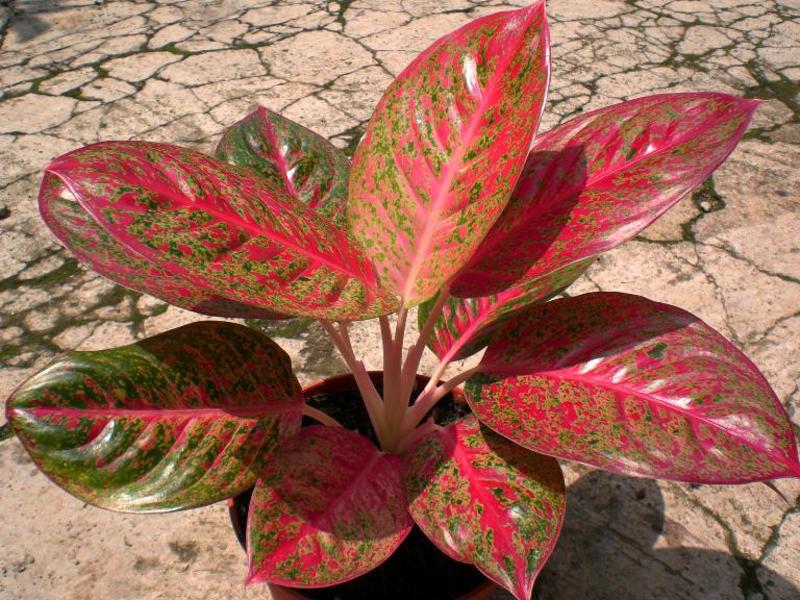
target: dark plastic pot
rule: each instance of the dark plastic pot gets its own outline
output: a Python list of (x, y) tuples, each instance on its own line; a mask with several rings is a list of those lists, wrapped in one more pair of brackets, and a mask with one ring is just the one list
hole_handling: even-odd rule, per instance
[[(329, 598), (340, 600), (360, 600), (387, 597), (387, 590), (401, 591), (404, 598), (424, 598), (428, 600), (489, 600), (497, 586), (481, 574), (475, 567), (455, 561), (444, 555), (415, 527), (393, 556), (373, 571), (350, 582), (327, 588), (303, 590), (268, 584), (273, 600), (320, 600), (320, 594), (330, 593)], [(352, 375), (345, 375), (327, 379), (303, 389), (306, 400), (310, 405), (323, 409), (346, 426), (375, 439)], [(229, 501), (229, 512), (234, 531), (240, 543), (245, 547), (245, 534), (251, 489)], [(459, 390), (436, 405), (433, 416), (441, 423), (456, 418), (468, 410)], [(378, 389), (382, 387), (382, 372), (370, 372), (370, 376)], [(417, 376), (418, 390), (427, 383), (427, 377)], [(427, 570), (429, 582), (420, 581), (420, 575)], [(304, 417), (304, 426), (315, 422)], [(441, 594), (441, 589), (459, 591)], [(417, 587), (416, 591), (408, 589), (410, 583)], [(449, 577), (452, 581), (444, 581), (442, 577)], [(402, 561), (409, 563), (405, 569)]]

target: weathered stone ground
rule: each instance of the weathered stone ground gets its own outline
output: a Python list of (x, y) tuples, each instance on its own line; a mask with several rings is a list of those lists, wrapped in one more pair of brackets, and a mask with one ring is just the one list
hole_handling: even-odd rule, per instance
[[(413, 56), (435, 38), (477, 16), (518, 4), (473, 0), (374, 0), (330, 2), (202, 1), (3, 0), (0, 4), (0, 227), (0, 398), (63, 350), (118, 346), (198, 318), (118, 287), (85, 270), (61, 249), (38, 219), (35, 201), (41, 167), (56, 154), (103, 139), (156, 139), (210, 150), (220, 131), (260, 103), (314, 129), (351, 152), (383, 88)], [(713, 178), (642, 236), (600, 259), (569, 294), (600, 289), (633, 292), (689, 309), (727, 335), (762, 368), (795, 420), (800, 419), (800, 250), (798, 216), (800, 155), (800, 3), (796, 0), (550, 0), (555, 74), (544, 129), (574, 114), (634, 96), (668, 90), (719, 90), (765, 100), (746, 139)], [(547, 599), (800, 599), (800, 484), (777, 482), (789, 504), (760, 484), (736, 487), (692, 486), (627, 479), (569, 465), (569, 513), (562, 540), (543, 577)], [(244, 559), (228, 529), (224, 505), (164, 516), (129, 516), (92, 509), (60, 491), (36, 472), (18, 441), (0, 443), (0, 599), (191, 600), (265, 598), (263, 589), (243, 589)], [(343, 370), (330, 345), (313, 324), (298, 322), (267, 327), (292, 354), (304, 382)], [(375, 331), (359, 326), (355, 345), (377, 367)]]

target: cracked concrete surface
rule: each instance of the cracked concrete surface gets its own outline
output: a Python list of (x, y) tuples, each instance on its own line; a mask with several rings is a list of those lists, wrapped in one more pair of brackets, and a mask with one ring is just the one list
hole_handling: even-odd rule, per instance
[[(525, 3), (481, 0), (369, 0), (317, 2), (279, 2), (231, 0), (3, 0), (0, 9), (0, 398), (63, 350), (103, 348), (128, 343), (193, 320), (197, 316), (114, 285), (84, 269), (60, 248), (38, 218), (35, 199), (41, 167), (51, 158), (75, 147), (106, 139), (158, 140), (210, 150), (222, 130), (260, 103), (315, 130), (351, 153), (383, 89), (410, 59), (440, 35), (480, 15)], [(549, 0), (555, 70), (543, 130), (577, 113), (643, 94), (664, 91), (716, 90), (764, 100), (745, 140), (713, 178), (635, 240), (600, 259), (568, 293), (611, 289), (640, 294), (693, 311), (736, 343), (762, 369), (797, 423), (800, 418), (800, 227), (796, 224), (800, 191), (800, 3), (796, 0)], [(776, 482), (788, 504), (764, 486), (712, 487), (627, 479), (569, 465), (569, 512), (562, 540), (541, 579), (548, 598), (645, 599), (800, 599), (800, 483)], [(162, 516), (120, 515), (85, 506), (44, 480), (15, 439), (0, 443), (0, 599), (94, 600), (264, 598), (263, 589), (243, 589), (245, 561), (228, 528), (224, 505)], [(344, 369), (317, 326), (299, 321), (261, 325), (291, 353), (304, 383)], [(360, 324), (353, 343), (377, 367), (376, 331)]]

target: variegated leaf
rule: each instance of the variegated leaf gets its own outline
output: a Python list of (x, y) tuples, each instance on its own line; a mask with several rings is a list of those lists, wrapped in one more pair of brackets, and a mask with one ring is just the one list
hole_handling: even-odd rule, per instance
[[(594, 259), (590, 258), (570, 265), (537, 279), (525, 281), (495, 295), (475, 298), (450, 298), (444, 308), (435, 325), (431, 336), (426, 343), (435, 352), (438, 357), (448, 362), (465, 358), (479, 351), (489, 343), (494, 332), (508, 320), (513, 318), (522, 310), (533, 303), (545, 301), (560, 293), (577, 279), (588, 267)], [(420, 305), (418, 316), (420, 330), (424, 325), (437, 298), (435, 298)]]
[(236, 166), (250, 169), (267, 178), (289, 195), (313, 208), (341, 228), (345, 226), (345, 204), (350, 163), (342, 151), (314, 132), (263, 107), (260, 107), (243, 119), (226, 129), (215, 151), (216, 156)]
[(473, 564), (488, 577), (511, 592), (520, 600), (530, 600), (536, 577), (555, 547), (565, 512), (564, 480), (558, 462), (552, 458), (531, 452), (482, 427), (473, 415), (445, 428), (440, 428), (420, 440), (407, 459), (406, 485), (412, 517), (427, 536), (451, 558)]
[(795, 437), (787, 414), (762, 374), (738, 349), (703, 322), (682, 309), (626, 294), (594, 293), (537, 305), (496, 333), (481, 362), (482, 374), (471, 378), (466, 387), (466, 397), (479, 419), (497, 432), (533, 451), (590, 464), (619, 473), (702, 483), (737, 483), (800, 475)]
[(635, 236), (706, 178), (726, 159), (746, 130), (758, 102), (716, 93), (680, 93), (649, 96), (610, 106), (573, 119), (536, 139), (510, 202), (471, 259), (451, 285), (452, 294), (459, 297), (487, 296), (510, 290), (608, 250)]
[(60, 486), (86, 502), (109, 509), (142, 512), (174, 510), (208, 504), (236, 494), (253, 485), (261, 469), (283, 439), (296, 433), (300, 426), (303, 397), (287, 354), (269, 339), (254, 330), (231, 323), (212, 321), (191, 324), (134, 344), (110, 350), (69, 353), (24, 383), (7, 401), (6, 417), (40, 469)]
[(464, 264), (504, 208), (523, 165), (542, 110), (549, 77), (549, 47), (543, 0), (527, 8), (493, 14), (476, 20), (436, 41), (400, 74), (382, 97), (355, 155), (349, 186), (348, 217), (353, 235), (376, 264), (384, 284), (401, 296), (408, 308), (428, 299)]
[(595, 256), (618, 245), (637, 234), (703, 180), (726, 158), (746, 130), (756, 103), (721, 94), (705, 93), (685, 93), (651, 96), (603, 108), (570, 121), (535, 140), (522, 175), (508, 205), (464, 269), (451, 284), (451, 292), (463, 301), (452, 300), (435, 327), (435, 336), (428, 345), (442, 358), (462, 358), (485, 346), (499, 319), (512, 318), (517, 310), (566, 287), (586, 269)]
[(267, 467), (257, 484), (251, 500), (248, 522), (249, 583), (265, 581), (296, 587), (322, 587), (347, 581), (375, 568), (392, 554), (409, 532), (413, 524), (404, 497), (401, 476), (402, 461), (399, 457), (382, 452), (366, 438), (345, 428), (315, 426), (304, 429), (285, 444)]
[(158, 265), (143, 258), (140, 254), (122, 245), (117, 241), (87, 214), (58, 177), (46, 173), (40, 191), (39, 204), (42, 217), (56, 237), (63, 242), (80, 261), (98, 273), (125, 287), (154, 296), (170, 304), (202, 314), (231, 318), (274, 319), (284, 318), (280, 314), (220, 297), (192, 284), (187, 280), (166, 271)]
[(211, 294), (283, 314), (333, 319), (361, 319), (391, 312), (397, 307), (396, 298), (378, 286), (372, 265), (333, 223), (272, 185), (269, 180), (232, 167), (196, 151), (149, 142), (104, 142), (73, 151), (54, 160), (46, 170), (46, 176), (60, 179), (66, 190), (60, 198), (79, 204), (81, 209), (123, 247)]

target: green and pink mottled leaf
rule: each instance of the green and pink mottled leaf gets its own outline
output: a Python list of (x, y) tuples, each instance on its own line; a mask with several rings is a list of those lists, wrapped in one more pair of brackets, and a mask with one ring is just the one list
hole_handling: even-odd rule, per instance
[(156, 264), (145, 259), (134, 251), (121, 245), (88, 215), (58, 177), (46, 174), (42, 183), (39, 199), (40, 211), (44, 220), (57, 238), (62, 241), (79, 260), (98, 273), (128, 288), (149, 294), (176, 306), (203, 314), (232, 318), (273, 319), (284, 318), (277, 313), (217, 296), (190, 283), (185, 279), (169, 273)]
[(266, 179), (228, 165), (196, 151), (160, 144), (141, 142), (106, 142), (79, 149), (55, 159), (46, 170), (46, 176), (60, 179), (66, 191), (60, 195), (63, 200), (78, 203), (87, 216), (124, 248), (130, 248), (139, 257), (211, 294), (281, 314), (333, 319), (360, 319), (393, 312), (398, 300), (378, 285), (372, 265), (335, 225), (301, 202), (289, 196)]
[(636, 235), (703, 181), (726, 159), (746, 130), (758, 102), (716, 93), (678, 93), (645, 97), (614, 105), (577, 117), (536, 139), (511, 200), (480, 246), (450, 287), (456, 297), (488, 296), (505, 292), (575, 263), (611, 249)]
[(800, 475), (795, 438), (787, 414), (762, 374), (738, 349), (702, 321), (678, 308), (627, 294), (595, 293), (538, 304), (496, 333), (481, 362), (482, 373), (469, 380), (465, 396), (479, 419), (498, 433), (531, 450), (592, 465), (619, 473), (701, 483), (737, 483)]
[(268, 459), (283, 440), (299, 431), (303, 396), (287, 354), (265, 336), (241, 325), (211, 321), (194, 323), (125, 347), (95, 352), (71, 352), (25, 382), (8, 400), (5, 416), (41, 470), (56, 483), (82, 500), (107, 509), (141, 512), (156, 512), (200, 506), (228, 498), (252, 486)]
[(310, 130), (263, 107), (260, 107), (243, 119), (226, 129), (215, 151), (215, 156), (235, 166), (250, 169), (267, 178), (287, 194), (313, 208), (341, 228), (345, 226), (345, 204), (350, 163), (344, 153), (322, 137)]
[(256, 485), (250, 504), (247, 540), (249, 564), (248, 583), (267, 582), (297, 587), (322, 587), (346, 581), (370, 571), (389, 557), (410, 532), (413, 523), (407, 509), (401, 476), (402, 462), (399, 457), (382, 452), (365, 437), (341, 427), (314, 426), (305, 428), (285, 444), (270, 462)]
[(406, 484), (412, 518), (426, 535), (446, 554), (452, 558), (475, 565), (488, 577), (511, 592), (520, 600), (530, 600), (536, 577), (555, 547), (565, 512), (564, 480), (556, 459), (531, 452), (481, 426), (472, 415), (452, 425), (438, 429), (420, 440), (407, 459)]
[(489, 15), (439, 39), (418, 57), (395, 79), (380, 101), (357, 150), (351, 172), (347, 210), (351, 232), (377, 266), (383, 284), (401, 296), (406, 307), (414, 306), (432, 297), (451, 276), (463, 266), (502, 211), (514, 187), (542, 112), (549, 76), (548, 32), (542, 0), (527, 8)]
[[(526, 307), (534, 303), (546, 301), (561, 292), (574, 282), (588, 267), (595, 258), (590, 258), (570, 265), (539, 278), (522, 282), (518, 285), (490, 296), (474, 298), (450, 298), (445, 306), (434, 327), (432, 334), (426, 343), (431, 350), (443, 361), (460, 360), (477, 352), (488, 344), (496, 330)], [(424, 325), (437, 298), (435, 298), (420, 305), (418, 316), (420, 330)]]
[(686, 93), (651, 96), (607, 107), (572, 120), (535, 140), (521, 177), (505, 209), (471, 259), (451, 284), (451, 292), (464, 300), (452, 300), (438, 321), (429, 346), (443, 359), (463, 358), (485, 346), (497, 324), (531, 303), (545, 299), (569, 285), (590, 265), (594, 257), (633, 237), (707, 177), (728, 156), (746, 129), (757, 103), (721, 94), (705, 93)]

